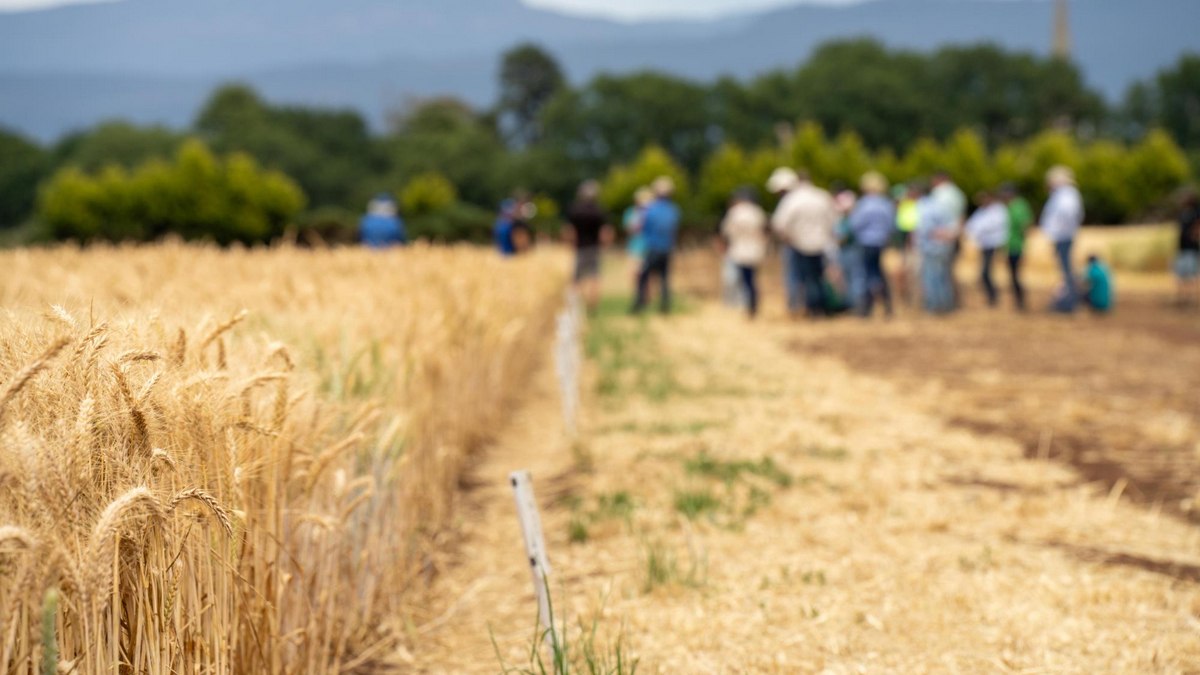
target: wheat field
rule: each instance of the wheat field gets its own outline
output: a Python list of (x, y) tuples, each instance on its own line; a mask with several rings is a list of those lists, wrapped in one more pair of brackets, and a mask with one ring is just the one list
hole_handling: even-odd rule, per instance
[(0, 673), (127, 673), (372, 672), (386, 667), (397, 638), (388, 618), (405, 615), (405, 602), (421, 585), (465, 461), (496, 430), (540, 353), (566, 279), (560, 255), (546, 252), (514, 263), (475, 249), (417, 248), (384, 254), (352, 249), (220, 249), (170, 243), (151, 247), (61, 248), (0, 252), (0, 647)]

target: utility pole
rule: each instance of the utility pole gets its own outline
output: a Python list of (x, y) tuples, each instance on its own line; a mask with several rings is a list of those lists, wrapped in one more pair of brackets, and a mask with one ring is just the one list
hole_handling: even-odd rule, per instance
[(1069, 21), (1068, 0), (1056, 0), (1053, 51), (1054, 57), (1066, 60), (1071, 58), (1072, 42)]

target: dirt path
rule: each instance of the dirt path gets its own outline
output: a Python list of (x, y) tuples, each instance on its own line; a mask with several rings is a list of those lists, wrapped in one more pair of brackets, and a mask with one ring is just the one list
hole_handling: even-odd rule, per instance
[[(505, 476), (511, 468), (532, 468), (549, 542), (557, 606), (574, 623), (597, 624), (595, 643), (601, 654), (620, 634), (645, 673), (823, 672), (1186, 672), (1200, 670), (1200, 531), (1183, 520), (1142, 504), (1062, 463), (1027, 459), (1022, 439), (962, 424), (956, 390), (934, 378), (914, 387), (918, 374), (900, 374), (853, 361), (859, 352), (901, 353), (896, 344), (853, 341), (878, 328), (857, 322), (817, 328), (771, 320), (752, 326), (724, 309), (705, 304), (682, 316), (641, 321), (620, 317), (615, 304), (589, 328), (590, 377), (584, 441), (575, 449), (563, 438), (552, 374), (543, 371), (511, 430), (475, 470), (462, 512), (461, 545), (443, 562), (427, 610), (407, 621), (417, 671), (435, 673), (499, 672), (491, 635), (509, 665), (528, 665), (534, 603)], [(887, 328), (920, 343), (925, 323)]]

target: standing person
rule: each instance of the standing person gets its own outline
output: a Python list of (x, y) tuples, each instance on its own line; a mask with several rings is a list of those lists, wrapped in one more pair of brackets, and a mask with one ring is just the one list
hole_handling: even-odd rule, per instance
[(851, 214), (849, 224), (856, 240), (862, 248), (866, 280), (866, 294), (865, 301), (859, 311), (860, 316), (867, 317), (872, 314), (875, 299), (882, 302), (886, 316), (891, 317), (893, 313), (892, 299), (887, 277), (882, 268), (882, 255), (892, 238), (896, 225), (896, 212), (893, 203), (885, 194), (888, 187), (886, 178), (878, 172), (869, 172), (862, 177), (860, 186), (863, 194)]
[(959, 303), (961, 293), (958, 284), (955, 272), (959, 255), (961, 251), (961, 243), (960, 239), (966, 216), (967, 206), (967, 199), (964, 193), (953, 181), (947, 171), (940, 171), (933, 176), (931, 183), (932, 187), (930, 195), (943, 215), (952, 221), (953, 234), (951, 253), (949, 282), (955, 305)]
[(377, 196), (369, 202), (366, 213), (360, 221), (360, 237), (363, 244), (371, 248), (386, 248), (394, 246), (404, 246), (407, 242), (407, 234), (402, 220), (399, 216), (396, 204), (390, 195), (384, 193)]
[(918, 202), (919, 221), (915, 236), (917, 249), (920, 254), (920, 266), (922, 297), (926, 311), (937, 315), (951, 313), (954, 308), (952, 280), (952, 263), (954, 242), (957, 237), (957, 225), (953, 213), (947, 210), (931, 195), (924, 195), (924, 185), (917, 185), (916, 190), (923, 195)]
[(512, 244), (515, 255), (520, 255), (532, 249), (534, 242), (534, 236), (530, 221), (537, 215), (537, 208), (527, 193), (519, 190), (512, 199), (513, 204), (510, 215)]
[(794, 314), (799, 308), (799, 295), (802, 287), (806, 312), (811, 318), (827, 315), (824, 294), (824, 255), (835, 247), (834, 230), (838, 217), (833, 198), (828, 192), (813, 185), (804, 172), (799, 173), (787, 168), (780, 168), (768, 180), (768, 190), (784, 195), (771, 219), (772, 228), (783, 240), (790, 251), (788, 272), (789, 310)]
[(766, 255), (767, 243), (767, 217), (764, 210), (757, 204), (752, 193), (748, 190), (741, 190), (733, 195), (733, 202), (721, 225), (721, 232), (728, 242), (728, 257), (737, 267), (739, 277), (747, 299), (748, 316), (752, 319), (757, 315), (759, 300), (756, 278), (757, 270)]
[(835, 195), (835, 203), (839, 216), (839, 222), (835, 228), (838, 250), (837, 258), (841, 281), (841, 293), (849, 307), (856, 312), (860, 312), (865, 302), (867, 291), (866, 274), (862, 248), (858, 243), (850, 225), (850, 215), (854, 210), (858, 197), (850, 190), (842, 190)]
[(623, 216), (623, 227), (628, 238), (627, 243), (627, 254), (630, 264), (630, 276), (636, 288), (636, 284), (645, 255), (644, 239), (641, 231), (643, 218), (646, 210), (654, 198), (653, 191), (648, 187), (641, 187), (634, 193), (634, 203), (627, 208)]
[(1042, 213), (1040, 224), (1043, 234), (1053, 243), (1063, 278), (1063, 288), (1051, 307), (1052, 311), (1071, 314), (1076, 308), (1079, 298), (1076, 280), (1074, 276), (1071, 255), (1074, 240), (1084, 220), (1084, 207), (1081, 194), (1077, 188), (1073, 171), (1066, 166), (1056, 166), (1048, 171), (1046, 181), (1051, 193)]
[(601, 245), (611, 242), (613, 233), (606, 214), (599, 204), (600, 184), (594, 180), (587, 180), (579, 186), (576, 200), (569, 208), (567, 214), (568, 225), (565, 238), (575, 246), (576, 256), (574, 282), (589, 310), (595, 310), (599, 301), (599, 280), (601, 265)]
[(498, 252), (504, 257), (510, 257), (516, 254), (516, 248), (513, 238), (513, 212), (517, 203), (512, 199), (507, 199), (501, 202), (495, 223), (493, 227), (493, 239)]
[(995, 307), (998, 302), (998, 292), (992, 278), (992, 267), (996, 252), (1009, 243), (1009, 212), (1005, 204), (995, 196), (986, 192), (982, 192), (976, 196), (977, 209), (966, 223), (966, 232), (980, 250), (981, 256), (981, 270), (980, 279), (986, 295), (988, 306)]
[(660, 311), (664, 314), (669, 313), (671, 308), (669, 282), (671, 255), (674, 248), (681, 217), (680, 209), (672, 200), (675, 189), (674, 180), (664, 176), (655, 180), (652, 186), (655, 198), (644, 213), (641, 231), (644, 238), (646, 253), (638, 278), (636, 300), (630, 312), (636, 314), (644, 310), (647, 303), (648, 287), (651, 275), (660, 278)]
[(1001, 188), (1001, 199), (1006, 202), (1009, 218), (1009, 231), (1007, 247), (1009, 271), (1015, 305), (1018, 311), (1024, 312), (1026, 308), (1024, 288), (1021, 279), (1021, 268), (1027, 232), (1034, 219), (1033, 212), (1027, 201), (1018, 194), (1015, 186), (1010, 183)]
[(896, 244), (901, 256), (900, 270), (896, 277), (898, 290), (901, 300), (907, 305), (913, 304), (913, 276), (915, 269), (913, 250), (914, 245), (913, 240), (915, 231), (919, 223), (918, 196), (910, 186), (901, 185), (896, 187), (894, 192), (897, 200), (897, 215), (896, 219), (897, 231)]
[(1186, 197), (1179, 221), (1180, 232), (1178, 252), (1174, 265), (1174, 271), (1177, 279), (1178, 289), (1177, 301), (1180, 307), (1184, 307), (1200, 305), (1200, 198), (1193, 192)]

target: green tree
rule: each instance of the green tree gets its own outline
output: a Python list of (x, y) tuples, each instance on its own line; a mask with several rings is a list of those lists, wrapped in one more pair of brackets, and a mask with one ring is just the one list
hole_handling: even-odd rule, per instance
[(437, 98), (413, 102), (391, 120), (392, 131), (380, 143), (389, 168), (370, 188), (372, 192), (405, 184), (417, 176), (429, 172), (439, 173), (447, 178), (466, 202), (491, 209), (513, 186), (506, 173), (508, 154), (493, 128), (489, 127), (469, 105), (454, 98)]
[(936, 103), (930, 99), (923, 75), (927, 68), (921, 56), (906, 52), (890, 52), (875, 40), (862, 39), (827, 43), (820, 47), (796, 74), (790, 96), (796, 113), (819, 123), (827, 133), (854, 130), (870, 147), (893, 146), (906, 147), (922, 133), (930, 131), (930, 111)]
[(783, 152), (788, 164), (798, 170), (807, 172), (816, 183), (826, 185), (832, 180), (837, 171), (831, 154), (828, 140), (819, 124), (810, 121), (799, 124), (794, 135), (788, 142)]
[(871, 169), (874, 163), (860, 136), (852, 131), (844, 131), (839, 133), (825, 153), (828, 164), (828, 172), (827, 179), (830, 185), (837, 183), (856, 189), (862, 176)]
[(458, 198), (454, 185), (444, 176), (436, 172), (427, 172), (414, 177), (403, 189), (400, 194), (400, 201), (403, 215), (417, 217), (445, 209), (455, 203)]
[(960, 188), (970, 197), (981, 191), (996, 189), (999, 182), (993, 170), (993, 164), (982, 138), (972, 130), (964, 129), (955, 133), (943, 146), (941, 160), (942, 168), (951, 174)]
[(54, 161), (57, 166), (71, 164), (85, 171), (97, 171), (105, 166), (115, 164), (130, 170), (152, 159), (168, 159), (176, 153), (185, 138), (182, 134), (160, 126), (139, 127), (124, 121), (110, 121), (98, 125), (86, 131), (71, 134), (62, 139), (54, 149)]
[(749, 159), (744, 151), (737, 145), (727, 143), (716, 150), (705, 162), (698, 177), (696, 192), (696, 205), (705, 214), (718, 214), (723, 212), (732, 194), (741, 187), (753, 184), (754, 179)]
[(680, 78), (653, 72), (642, 72), (623, 76), (600, 75), (580, 91), (564, 91), (549, 103), (543, 116), (546, 145), (581, 165), (587, 173), (600, 174), (610, 166), (632, 162), (648, 144), (661, 147), (690, 171), (696, 171), (713, 147), (711, 116), (708, 111), (709, 98), (705, 87)]
[(1127, 185), (1131, 193), (1129, 216), (1141, 216), (1152, 207), (1157, 205), (1191, 179), (1191, 170), (1186, 156), (1169, 134), (1161, 130), (1154, 130), (1131, 150), (1127, 159), (1128, 163)]
[(361, 207), (363, 186), (384, 168), (383, 159), (370, 136), (366, 123), (358, 113), (347, 110), (327, 110), (269, 105), (250, 87), (235, 84), (222, 87), (211, 96), (196, 120), (195, 129), (218, 153), (246, 152), (268, 168), (281, 171), (294, 178), (317, 206)]
[(198, 141), (184, 142), (171, 164), (154, 159), (131, 172), (113, 164), (91, 176), (71, 166), (59, 172), (46, 184), (39, 197), (38, 217), (58, 237), (85, 240), (142, 241), (174, 232), (188, 239), (209, 239), (225, 244), (236, 241), (261, 242), (279, 235), (306, 205), (303, 194), (293, 181), (276, 172), (261, 170), (253, 158), (237, 153), (220, 160)]
[(610, 212), (620, 212), (633, 203), (634, 194), (639, 188), (649, 186), (657, 177), (664, 176), (672, 178), (677, 188), (676, 199), (681, 202), (686, 201), (689, 195), (687, 173), (664, 149), (656, 146), (647, 146), (631, 165), (616, 165), (604, 180), (601, 201)]
[(1160, 71), (1152, 86), (1148, 86), (1145, 118), (1149, 118), (1147, 128), (1160, 125), (1171, 134), (1177, 142), (1187, 148), (1200, 148), (1200, 54), (1189, 54), (1180, 58), (1174, 66)]
[(525, 43), (510, 50), (503, 55), (500, 71), (500, 98), (497, 108), (498, 118), (507, 138), (517, 147), (525, 147), (538, 141), (542, 135), (540, 115), (544, 107), (565, 85), (565, 78), (558, 64), (552, 56), (536, 45)]
[(0, 164), (0, 229), (13, 227), (22, 223), (30, 214), (34, 206), (37, 186), (46, 175), (50, 165), (50, 159), (48, 153), (33, 142), (15, 133), (0, 129), (0, 157), (4, 157)]
[(1133, 196), (1129, 182), (1129, 165), (1127, 149), (1118, 143), (1111, 141), (1102, 141), (1089, 145), (1084, 151), (1077, 175), (1089, 222), (1098, 223), (1119, 223), (1126, 219), (1134, 210)]

